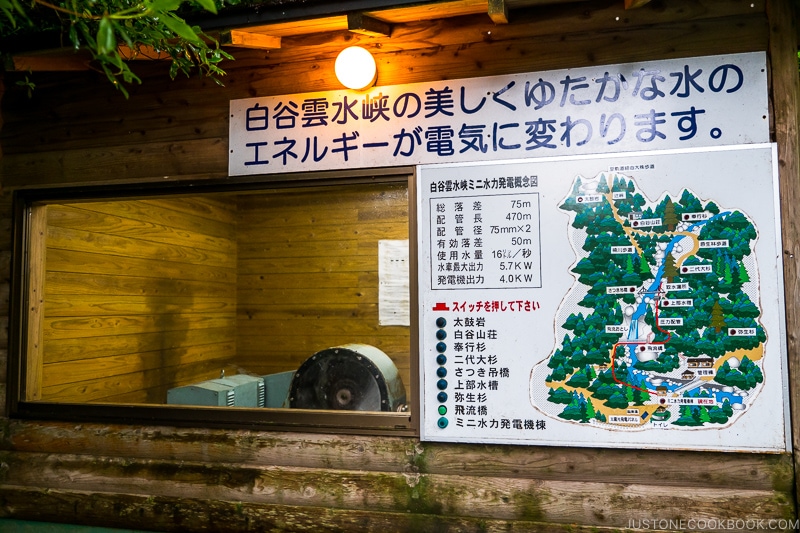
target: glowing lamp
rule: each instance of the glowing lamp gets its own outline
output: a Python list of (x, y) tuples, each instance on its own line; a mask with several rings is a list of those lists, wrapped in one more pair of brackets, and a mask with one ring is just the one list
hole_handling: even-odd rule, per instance
[(337, 78), (341, 84), (350, 89), (357, 90), (363, 90), (373, 85), (377, 78), (377, 69), (375, 60), (369, 51), (359, 46), (351, 46), (341, 51), (337, 57), (335, 64), (335, 73)]

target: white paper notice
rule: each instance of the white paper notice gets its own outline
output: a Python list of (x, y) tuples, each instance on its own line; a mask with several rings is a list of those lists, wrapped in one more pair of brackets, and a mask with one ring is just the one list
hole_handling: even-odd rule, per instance
[(408, 240), (379, 240), (379, 324), (383, 326), (397, 325), (402, 326), (410, 326), (409, 251), (409, 245)]

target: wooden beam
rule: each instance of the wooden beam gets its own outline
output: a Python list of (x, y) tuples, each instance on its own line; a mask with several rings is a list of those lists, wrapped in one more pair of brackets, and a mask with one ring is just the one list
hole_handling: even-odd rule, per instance
[(16, 54), (5, 60), (5, 68), (9, 71), (23, 71), (38, 72), (49, 71), (54, 72), (85, 71), (90, 69), (91, 56), (87, 53), (81, 51), (77, 52), (70, 48), (38, 53), (34, 52), (30, 53)]
[(234, 30), (220, 33), (220, 43), (224, 45), (236, 46), (245, 48), (262, 49), (281, 49), (281, 37), (256, 33)]
[(791, 0), (767, 0), (766, 11), (770, 29), (768, 49), (770, 64), (775, 140), (778, 146), (782, 241), (783, 245), (783, 269), (786, 322), (791, 431), (795, 474), (795, 498), (800, 490), (800, 425), (800, 387), (797, 382), (800, 371), (800, 314), (798, 306), (800, 299), (800, 219), (794, 209), (800, 199), (800, 162), (797, 157), (800, 150), (799, 122), (800, 106), (798, 99), (800, 84), (798, 77), (796, 36), (797, 32), (796, 10)]
[(385, 22), (360, 12), (352, 12), (347, 14), (347, 18), (348, 30), (352, 32), (369, 36), (390, 36), (391, 32), (391, 26)]
[(488, 0), (488, 14), (489, 16), (495, 24), (508, 24), (508, 7), (505, 0)]
[(420, 21), (433, 20), (486, 13), (487, 0), (448, 0), (435, 2), (427, 2), (414, 5), (365, 12), (369, 15), (377, 17), (392, 24), (415, 23)]
[(168, 53), (154, 49), (153, 47), (140, 44), (136, 44), (135, 48), (131, 48), (123, 44), (118, 47), (118, 51), (123, 59), (128, 60), (157, 60), (168, 59), (171, 57)]
[[(86, 50), (76, 51), (71, 48), (62, 48), (60, 49), (19, 54), (15, 54), (5, 61), (5, 68), (9, 71), (52, 72), (90, 71), (91, 56)], [(170, 59), (169, 54), (156, 50), (150, 46), (138, 45), (133, 49), (123, 44), (117, 48), (123, 60), (155, 60)]]
[(347, 29), (347, 18), (344, 14), (336, 16), (306, 19), (247, 27), (247, 31), (254, 33), (265, 33), (274, 36), (284, 37), (329, 32), (342, 31)]
[(26, 351), (25, 400), (29, 401), (40, 400), (42, 391), (44, 350), (43, 343), (43, 330), (44, 308), (47, 220), (47, 206), (34, 206), (30, 213), (31, 248), (29, 252), (28, 279), (28, 306), (27, 310), (28, 320)]
[(650, 0), (625, 0), (625, 9), (632, 9), (641, 7), (650, 2)]

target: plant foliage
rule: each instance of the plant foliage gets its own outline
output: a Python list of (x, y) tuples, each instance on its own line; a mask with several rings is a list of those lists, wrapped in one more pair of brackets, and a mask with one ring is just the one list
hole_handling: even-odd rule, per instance
[(217, 14), (216, 0), (193, 0), (189, 3), (182, 0), (64, 0), (51, 3), (47, 0), (30, 0), (30, 4), (14, 0), (0, 0), (0, 33), (9, 34), (16, 28), (26, 25), (40, 27), (37, 23), (43, 12), (50, 11), (57, 16), (62, 29), (75, 49), (86, 49), (92, 54), (96, 67), (127, 97), (126, 84), (142, 82), (125, 61), (141, 54), (147, 57), (168, 55), (171, 59), (170, 77), (174, 78), (179, 72), (188, 75), (195, 70), (221, 84), (220, 78), (226, 74), (219, 64), (225, 59), (234, 59), (220, 47), (219, 42), (206, 34), (197, 26), (191, 26), (178, 14), (179, 9), (202, 10)]

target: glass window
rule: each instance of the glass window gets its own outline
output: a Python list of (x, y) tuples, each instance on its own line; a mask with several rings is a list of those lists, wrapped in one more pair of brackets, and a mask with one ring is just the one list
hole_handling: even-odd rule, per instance
[[(92, 189), (46, 198), (47, 192), (22, 193), (19, 212), (27, 221), (20, 238), (27, 253), (19, 266), (19, 296), (26, 310), (18, 332), (22, 379), (17, 410), (24, 414), (58, 413), (57, 405), (67, 404), (90, 417), (94, 411), (114, 416), (108, 406), (126, 406), (126, 413), (179, 418), (188, 410), (257, 411), (263, 423), (361, 426), (358, 415), (371, 414), (367, 426), (410, 428), (416, 358), (412, 353), (408, 257), (409, 193), (407, 176), (396, 178), (276, 185), (232, 192), (219, 187), (186, 195), (187, 188), (133, 196), (124, 193), (92, 199)], [(253, 413), (239, 417), (250, 423)], [(347, 418), (329, 418), (332, 411)]]

